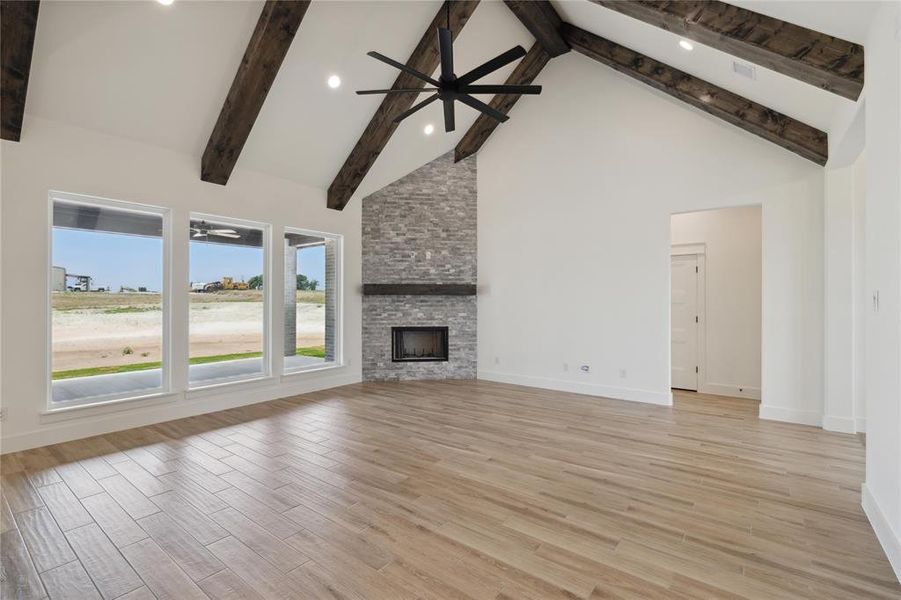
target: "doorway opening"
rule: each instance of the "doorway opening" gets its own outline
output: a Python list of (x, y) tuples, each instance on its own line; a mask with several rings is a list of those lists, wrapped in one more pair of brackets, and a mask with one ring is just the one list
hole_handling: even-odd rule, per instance
[(670, 339), (671, 389), (760, 400), (761, 389), (762, 213), (760, 205), (675, 214), (671, 218)]

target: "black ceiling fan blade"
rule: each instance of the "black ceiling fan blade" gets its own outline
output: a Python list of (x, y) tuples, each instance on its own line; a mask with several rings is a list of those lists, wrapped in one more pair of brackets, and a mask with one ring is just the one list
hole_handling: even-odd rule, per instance
[(437, 88), (404, 88), (400, 89), (388, 89), (366, 90), (359, 90), (355, 92), (358, 95), (387, 94), (394, 93), (420, 93), (432, 91), (437, 91)]
[(453, 81), (454, 77), (453, 44), (453, 38), (450, 30), (445, 28), (439, 28), (438, 31), (441, 71), (441, 79), (448, 82)]
[(459, 94), (457, 97), (458, 100), (479, 111), (501, 122), (506, 122), (509, 118), (509, 117), (485, 103), (473, 97), (466, 94)]
[(398, 123), (424, 107), (438, 99), (438, 94), (434, 94), (411, 107), (410, 109), (402, 113), (393, 119), (393, 123)]
[(474, 94), (525, 94), (536, 95), (541, 93), (542, 89), (541, 85), (527, 85), (502, 84), (498, 85), (472, 85), (464, 86), (460, 89), (461, 93)]
[(451, 132), (455, 130), (455, 117), (454, 102), (451, 98), (447, 100), (443, 100), (445, 131), (447, 132)]
[(525, 49), (521, 46), (516, 46), (479, 66), (458, 78), (458, 83), (464, 85), (470, 83), (479, 79), (508, 64), (513, 61), (526, 55)]
[(428, 76), (404, 64), (383, 55), (375, 51), (369, 51), (367, 55), (377, 59), (428, 83), (436, 87), (440, 87), (439, 82)]

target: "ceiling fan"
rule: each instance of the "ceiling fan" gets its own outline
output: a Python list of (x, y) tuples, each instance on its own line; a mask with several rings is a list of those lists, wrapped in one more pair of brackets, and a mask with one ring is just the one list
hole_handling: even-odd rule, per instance
[(447, 2), (448, 11), (447, 28), (438, 28), (441, 73), (438, 80), (374, 51), (370, 51), (366, 54), (434, 86), (426, 88), (365, 90), (357, 91), (358, 95), (379, 94), (412, 93), (417, 94), (431, 91), (435, 93), (394, 118), (393, 122), (398, 123), (436, 100), (441, 99), (444, 107), (445, 132), (452, 132), (455, 128), (454, 100), (459, 101), (501, 122), (509, 120), (506, 114), (475, 98), (470, 94), (541, 94), (541, 85), (518, 85), (506, 84), (494, 85), (472, 84), (477, 80), (524, 56), (526, 52), (522, 46), (516, 46), (459, 77), (454, 74), (453, 53), (453, 38), (450, 29), (449, 2)]
[(200, 221), (200, 223), (195, 226), (191, 226), (192, 238), (205, 238), (210, 236), (214, 236), (237, 239), (241, 237), (234, 229), (216, 229), (212, 228), (204, 221)]

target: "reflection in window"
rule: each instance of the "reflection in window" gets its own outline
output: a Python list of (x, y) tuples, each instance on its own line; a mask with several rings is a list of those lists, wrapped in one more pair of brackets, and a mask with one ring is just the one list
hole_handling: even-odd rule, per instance
[(339, 361), (337, 324), (338, 288), (338, 267), (340, 248), (340, 237), (289, 229), (285, 232), (285, 326), (284, 371), (289, 372), (318, 367)]
[(53, 198), (51, 289), (51, 403), (57, 407), (84, 403), (92, 399), (107, 399), (137, 396), (163, 390), (165, 362), (163, 332), (163, 215), (155, 209), (108, 201), (96, 202), (60, 195)]
[(262, 376), (267, 373), (264, 354), (265, 342), (265, 309), (263, 275), (265, 269), (263, 229), (222, 219), (194, 217), (190, 221), (189, 385), (193, 387)]

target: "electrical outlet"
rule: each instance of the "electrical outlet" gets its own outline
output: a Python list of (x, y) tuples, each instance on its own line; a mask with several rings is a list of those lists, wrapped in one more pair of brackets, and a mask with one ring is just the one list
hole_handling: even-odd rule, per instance
[(625, 369), (619, 369), (619, 377), (623, 379), (627, 378), (627, 370)]
[(568, 372), (569, 371), (569, 367), (568, 363), (564, 362), (562, 366), (564, 372)]
[(494, 364), (496, 365), (500, 364), (500, 360), (499, 356), (495, 356), (494, 359)]
[(6, 409), (7, 408), (3, 407), (1, 408), (0, 409), (0, 421), (4, 421), (6, 417)]
[(590, 371), (590, 366), (588, 365), (582, 365), (581, 364), (580, 369), (583, 373), (589, 373)]

